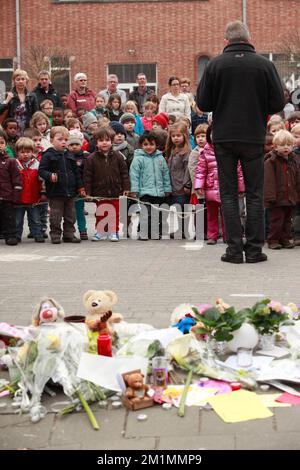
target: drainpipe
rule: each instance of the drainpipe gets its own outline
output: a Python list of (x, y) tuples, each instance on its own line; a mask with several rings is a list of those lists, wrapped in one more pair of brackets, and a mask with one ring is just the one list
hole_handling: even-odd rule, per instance
[(17, 62), (17, 67), (20, 68), (21, 66), (21, 49), (20, 30), (20, 0), (16, 0), (16, 8), (15, 6), (16, 12), (16, 42)]
[(247, 0), (242, 0), (242, 19), (243, 23), (247, 26)]

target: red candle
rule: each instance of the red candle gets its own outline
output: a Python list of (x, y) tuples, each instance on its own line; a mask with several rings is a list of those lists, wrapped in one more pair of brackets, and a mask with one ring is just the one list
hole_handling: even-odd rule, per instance
[(231, 385), (230, 386), (232, 390), (232, 391), (236, 391), (240, 389), (241, 389), (241, 384), (238, 382), (233, 382), (229, 384)]
[(98, 356), (99, 355), (100, 355), (112, 357), (112, 350), (111, 337), (107, 334), (100, 334), (97, 339)]

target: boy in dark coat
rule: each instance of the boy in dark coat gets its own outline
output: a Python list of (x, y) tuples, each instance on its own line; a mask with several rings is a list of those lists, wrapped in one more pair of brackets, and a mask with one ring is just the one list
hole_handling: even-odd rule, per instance
[(275, 136), (273, 140), (274, 150), (270, 152), (265, 160), (264, 167), (264, 197), (265, 207), (269, 209), (270, 224), (268, 238), (268, 245), (270, 249), (293, 248), (295, 244), (290, 241), (292, 237), (291, 230), (291, 223), (293, 208), (300, 200), (300, 172), (295, 155), (292, 151), (294, 142), (293, 136), (287, 130), (280, 130)]

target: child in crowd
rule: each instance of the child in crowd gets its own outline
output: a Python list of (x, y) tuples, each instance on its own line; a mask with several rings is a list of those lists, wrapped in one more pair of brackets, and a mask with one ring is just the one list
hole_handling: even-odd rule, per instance
[[(264, 160), (266, 160), (272, 154), (270, 153), (273, 149), (273, 138), (274, 136), (270, 134), (266, 134), (264, 148)], [(269, 231), (269, 209), (267, 208), (264, 209), (265, 229), (265, 239), (267, 239)]]
[(88, 143), (88, 149), (85, 149), (91, 153), (95, 151), (95, 146), (93, 136), (96, 131), (97, 131), (98, 127), (98, 121), (95, 115), (90, 112), (86, 112), (82, 117), (83, 126), (84, 132), (84, 136)]
[(52, 101), (48, 99), (46, 99), (41, 102), (40, 107), (41, 111), (48, 117), (50, 127), (52, 126), (53, 122), (52, 123), (54, 106)]
[(285, 129), (284, 121), (282, 119), (279, 115), (273, 115), (270, 119), (267, 124), (267, 133), (273, 135), (273, 136), (279, 131)]
[(54, 108), (53, 110), (52, 121), (52, 125), (55, 126), (64, 126), (64, 113), (62, 108)]
[(65, 109), (67, 108), (68, 94), (64, 94), (66, 93), (60, 95), (60, 100), (62, 104), (64, 110)]
[(93, 113), (97, 119), (101, 118), (103, 117), (106, 110), (105, 105), (105, 101), (104, 97), (100, 94), (97, 94), (95, 98), (95, 108), (91, 110), (91, 113)]
[[(292, 128), (291, 133), (293, 136), (295, 140), (294, 145), (293, 152), (295, 155), (299, 170), (300, 168), (300, 124), (295, 124)], [(300, 246), (300, 202), (297, 202), (295, 209), (294, 216), (294, 221), (293, 225), (294, 231), (295, 246)]]
[(135, 124), (136, 126), (136, 121), (135, 116), (131, 113), (124, 113), (121, 117), (120, 119), (120, 123), (123, 124), (124, 128), (126, 132), (126, 139), (133, 149), (137, 149), (139, 144), (139, 136), (138, 134), (134, 132)]
[(39, 176), (46, 181), (46, 193), (49, 199), (50, 213), (50, 232), (51, 242), (55, 244), (61, 243), (61, 233), (62, 235), (61, 223), (63, 218), (63, 241), (70, 243), (78, 243), (82, 241), (74, 236), (76, 217), (74, 200), (77, 194), (85, 198), (85, 193), (80, 175), (80, 171), (76, 163), (75, 157), (67, 151), (67, 145), (69, 137), (69, 132), (64, 126), (54, 126), (50, 132), (50, 139), (53, 147), (44, 152), (40, 163), (39, 172)]
[[(136, 150), (134, 158), (130, 169), (131, 193), (132, 197), (138, 198), (143, 202), (160, 205), (165, 202), (167, 196), (169, 196), (172, 190), (168, 166), (161, 152), (157, 148), (158, 139), (154, 131), (146, 131), (139, 139), (140, 149)], [(140, 216), (140, 240), (157, 239), (162, 237), (163, 233), (162, 221), (163, 217), (160, 211), (157, 225), (151, 227), (151, 205), (145, 204), (142, 209)]]
[(42, 145), (42, 135), (38, 129), (34, 128), (27, 128), (24, 132), (23, 136), (32, 140), (34, 144), (34, 155), (37, 160), (40, 161), (42, 156), (42, 151), (43, 153), (44, 149)]
[(5, 151), (8, 140), (6, 133), (2, 130), (0, 130), (0, 232), (5, 241), (6, 244), (12, 246), (17, 245), (18, 241), (16, 231), (16, 226), (15, 209), (14, 204), (18, 202), (22, 188), (22, 180), (21, 175), (18, 169), (16, 160), (8, 155)]
[[(196, 146), (192, 151), (189, 156), (188, 163), (188, 168), (192, 184), (191, 195), (195, 195), (194, 185), (196, 169), (198, 164), (200, 153), (203, 149), (207, 142), (206, 139), (206, 133), (208, 126), (205, 122), (204, 124), (199, 124), (195, 130), (194, 135)], [(192, 201), (192, 203), (197, 204), (197, 199), (196, 201)]]
[(106, 107), (106, 110), (104, 114), (110, 121), (119, 121), (121, 116), (122, 116), (123, 112), (121, 108), (122, 103), (121, 102), (121, 96), (116, 93), (112, 93), (109, 97)]
[(272, 151), (273, 149), (273, 137), (275, 137), (271, 134), (266, 134), (264, 148), (264, 153), (265, 155)]
[(148, 101), (147, 101), (144, 106), (144, 115), (141, 119), (142, 125), (143, 123), (144, 130), (151, 130), (153, 126), (153, 118), (155, 114), (154, 111), (154, 105), (152, 102)]
[(268, 245), (270, 249), (293, 248), (295, 244), (291, 242), (292, 235), (291, 230), (291, 222), (293, 207), (300, 202), (300, 170), (296, 160), (295, 154), (293, 154), (294, 137), (287, 130), (280, 130), (274, 137), (273, 141), (274, 149), (265, 161), (264, 166), (264, 197), (265, 207), (269, 208), (270, 220), (268, 239)]
[(139, 135), (139, 136), (143, 134), (144, 130), (144, 128), (140, 117), (138, 113), (138, 109), (136, 104), (135, 101), (128, 100), (130, 101), (127, 101), (124, 107), (124, 112), (126, 113), (130, 113), (134, 115), (136, 122), (134, 129), (134, 132)]
[(66, 125), (67, 120), (72, 118), (76, 118), (76, 116), (71, 109), (67, 108), (66, 109), (65, 108), (63, 112), (64, 114), (64, 122)]
[(157, 145), (157, 150), (161, 151), (165, 157), (165, 150), (168, 136), (168, 132), (167, 131), (162, 129), (156, 128), (157, 129), (152, 129), (153, 134), (156, 136), (157, 140), (156, 139)]
[(207, 113), (202, 112), (198, 107), (195, 101), (194, 100), (191, 106), (191, 129), (193, 136), (195, 133), (195, 131), (197, 127), (201, 124), (207, 124), (208, 126), (208, 117)]
[(42, 135), (42, 146), (45, 150), (51, 146), (50, 141), (50, 123), (48, 118), (43, 112), (39, 111), (37, 111), (32, 117), (30, 121), (30, 127), (39, 130)]
[[(188, 161), (191, 150), (188, 131), (186, 126), (183, 122), (178, 122), (169, 128), (169, 134), (166, 146), (166, 156), (170, 173), (172, 188), (172, 193), (170, 197), (170, 204), (177, 204), (182, 212), (184, 212), (184, 205), (189, 203), (191, 188), (191, 183), (188, 170)], [(184, 227), (184, 218), (178, 219), (178, 223), (181, 222), (181, 226), (175, 234), (170, 236), (173, 238), (185, 238)]]
[(153, 103), (153, 111), (154, 115), (158, 114), (159, 110), (159, 105), (160, 101), (157, 95), (153, 94), (147, 98), (148, 101)]
[[(96, 233), (91, 240), (96, 242), (104, 240), (108, 237), (110, 241), (116, 242), (119, 241), (119, 196), (129, 194), (130, 184), (127, 166), (123, 156), (118, 152), (113, 150), (113, 144), (115, 133), (111, 127), (102, 127), (94, 135), (96, 150), (86, 161), (84, 169), (84, 184), (88, 198), (95, 197), (104, 198), (96, 201), (97, 208), (96, 213)], [(105, 224), (103, 225), (103, 219)]]
[(120, 122), (112, 121), (110, 123), (110, 127), (112, 128), (115, 133), (113, 146), (113, 150), (116, 151), (120, 152), (120, 153), (123, 157), (126, 163), (128, 170), (129, 170), (132, 161), (134, 156), (134, 150), (132, 146), (126, 141), (126, 132), (124, 127)]
[(3, 123), (3, 129), (6, 133), (8, 139), (7, 144), (6, 150), (5, 150), (11, 157), (15, 157), (15, 146), (18, 139), (18, 124), (16, 119), (12, 118), (7, 118)]
[[(219, 183), (217, 163), (211, 138), (211, 133), (212, 129), (210, 125), (207, 129), (206, 137), (207, 143), (200, 154), (198, 164), (196, 169), (195, 182), (194, 186), (196, 191), (199, 196), (205, 195), (205, 198), (207, 210), (207, 245), (215, 245), (217, 242), (219, 234), (219, 213), (221, 209), (221, 203), (219, 189)], [(238, 193), (243, 194), (245, 190), (242, 172), (240, 164), (238, 162), (237, 176), (238, 174)], [(222, 214), (221, 215), (223, 240), (226, 241), (226, 237), (225, 232)]]
[(165, 130), (168, 128), (169, 120), (167, 113), (161, 112), (153, 117), (152, 122), (153, 120), (153, 124), (152, 128), (155, 130), (157, 129), (161, 129)]
[[(84, 166), (86, 161), (89, 155), (89, 153), (82, 150), (82, 145), (84, 137), (82, 133), (78, 130), (74, 129), (69, 132), (68, 147), (69, 152), (74, 156), (77, 165), (80, 171), (80, 175), (83, 182), (83, 178)], [(87, 229), (84, 206), (84, 199), (77, 199), (75, 202), (76, 216), (78, 228), (80, 235), (80, 240), (88, 240)]]
[(42, 183), (38, 175), (39, 162), (34, 155), (35, 146), (33, 141), (27, 137), (23, 137), (18, 140), (16, 146), (17, 164), (22, 177), (22, 184), (23, 188), (20, 197), (19, 202), (16, 206), (16, 232), (18, 242), (21, 242), (23, 230), (25, 213), (27, 213), (28, 222), (30, 233), (36, 242), (41, 243), (45, 242), (42, 232), (42, 225), (38, 203), (42, 203), (46, 201), (46, 197), (45, 193), (42, 193)]
[(288, 123), (288, 130), (291, 131), (295, 125), (300, 123), (300, 111), (296, 111), (292, 113), (291, 113), (287, 121)]
[(86, 109), (82, 106), (79, 106), (76, 111), (76, 117), (78, 117), (78, 118), (82, 123), (83, 121), (83, 117), (86, 113)]
[(191, 125), (190, 120), (187, 116), (183, 116), (181, 117), (180, 117), (179, 121), (185, 124), (188, 132), (190, 145), (192, 150), (194, 149), (196, 145), (195, 142), (194, 137), (191, 132)]

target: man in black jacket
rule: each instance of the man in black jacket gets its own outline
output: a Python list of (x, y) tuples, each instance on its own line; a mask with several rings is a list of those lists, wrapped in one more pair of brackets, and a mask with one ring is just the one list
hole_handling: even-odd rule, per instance
[(147, 79), (145, 74), (141, 72), (137, 75), (137, 79), (136, 80), (138, 85), (129, 95), (129, 100), (134, 100), (137, 104), (138, 110), (141, 115), (145, 114), (144, 113), (144, 107), (145, 103), (148, 99), (150, 97), (154, 94), (153, 90), (147, 86)]
[(51, 83), (51, 78), (50, 74), (47, 70), (43, 70), (39, 72), (39, 83), (32, 92), (36, 95), (38, 102), (39, 107), (41, 102), (47, 99), (52, 101), (55, 108), (58, 107), (63, 107), (59, 96)]
[[(226, 232), (226, 237), (228, 246), (225, 254), (220, 258), (223, 262), (242, 263), (244, 249), (247, 262), (253, 263), (267, 260), (267, 256), (262, 251), (264, 240), (263, 201), (263, 148), (266, 130), (267, 116), (281, 111), (284, 105), (283, 90), (280, 79), (274, 65), (268, 60), (257, 54), (253, 46), (249, 43), (250, 37), (247, 27), (239, 20), (228, 24), (225, 33), (225, 47), (223, 53), (209, 62), (197, 90), (197, 105), (202, 111), (213, 111), (213, 139), (218, 166), (221, 200)], [(242, 229), (239, 214), (239, 208), (237, 184), (237, 164), (240, 159), (244, 177), (246, 192), (247, 218), (245, 231), (246, 241), (244, 246), (242, 239)]]

